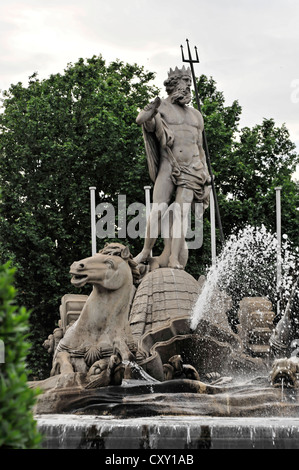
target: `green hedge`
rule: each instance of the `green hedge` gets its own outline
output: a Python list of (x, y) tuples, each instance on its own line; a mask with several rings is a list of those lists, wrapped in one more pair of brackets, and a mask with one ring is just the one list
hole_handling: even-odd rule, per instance
[[(11, 267), (10, 262), (0, 266), (0, 337), (2, 348), (2, 354), (0, 368), (0, 448), (21, 449), (25, 449), (38, 448), (41, 441), (41, 437), (37, 430), (36, 423), (33, 416), (32, 408), (35, 403), (37, 392), (29, 388), (27, 384), (26, 359), (30, 345), (27, 341), (29, 320), (30, 313), (23, 307), (18, 307), (15, 303), (16, 290), (13, 285), (15, 269)], [(3, 348), (4, 350), (4, 363), (3, 360)]]

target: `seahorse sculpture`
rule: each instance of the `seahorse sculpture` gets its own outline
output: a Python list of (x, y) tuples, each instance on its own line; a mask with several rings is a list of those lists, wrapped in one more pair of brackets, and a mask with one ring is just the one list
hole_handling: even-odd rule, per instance
[(108, 365), (111, 355), (118, 354), (123, 362), (135, 360), (132, 351), (133, 340), (128, 319), (134, 285), (133, 281), (138, 278), (138, 269), (127, 247), (117, 243), (108, 245), (96, 255), (73, 263), (70, 269), (72, 277), (71, 281), (74, 286), (81, 287), (88, 283), (92, 284), (93, 290), (88, 298), (79, 318), (72, 326), (68, 328), (64, 336), (59, 342), (54, 355), (51, 376), (70, 371), (87, 373), (97, 361), (106, 359)]

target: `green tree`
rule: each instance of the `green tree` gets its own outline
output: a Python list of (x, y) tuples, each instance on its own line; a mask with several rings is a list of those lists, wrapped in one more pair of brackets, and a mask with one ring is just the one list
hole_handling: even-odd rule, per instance
[(30, 345), (27, 341), (29, 326), (29, 312), (23, 307), (18, 307), (15, 303), (16, 291), (13, 285), (15, 269), (11, 268), (10, 263), (0, 266), (0, 338), (5, 346), (4, 363), (0, 364), (0, 448), (26, 449), (38, 447), (41, 439), (36, 427), (36, 423), (33, 418), (32, 409), (36, 399), (36, 392), (30, 389), (27, 384), (26, 359)]
[(145, 200), (143, 186), (149, 182), (145, 160), (142, 134), (135, 121), (138, 110), (155, 97), (156, 89), (148, 84), (155, 76), (136, 65), (130, 65), (117, 61), (107, 65), (101, 56), (86, 60), (80, 59), (75, 65), (69, 64), (64, 73), (52, 75), (47, 79), (39, 80), (36, 74), (31, 76), (27, 88), (20, 83), (13, 85), (4, 93), (3, 112), (0, 116), (0, 184), (2, 188), (0, 253), (3, 262), (12, 259), (17, 269), (16, 281), (19, 303), (32, 310), (31, 325), (33, 347), (30, 354), (30, 367), (39, 378), (45, 369), (49, 370), (49, 359), (42, 346), (43, 341), (53, 330), (58, 320), (58, 309), (61, 296), (72, 291), (68, 270), (73, 261), (90, 255), (90, 223), (89, 186), (96, 186), (102, 196), (97, 198), (97, 203), (107, 201), (117, 206), (117, 194), (126, 194), (128, 203)]

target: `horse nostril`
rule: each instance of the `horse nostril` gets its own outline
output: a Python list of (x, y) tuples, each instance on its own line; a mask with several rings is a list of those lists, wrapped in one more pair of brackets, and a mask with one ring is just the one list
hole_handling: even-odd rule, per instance
[(84, 269), (85, 265), (82, 263), (80, 263), (79, 266), (81, 269)]

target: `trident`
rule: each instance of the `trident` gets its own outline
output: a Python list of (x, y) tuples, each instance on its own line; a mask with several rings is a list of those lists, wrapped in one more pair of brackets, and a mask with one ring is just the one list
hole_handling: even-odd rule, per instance
[[(211, 178), (211, 182), (216, 212), (216, 215), (221, 239), (221, 243), (224, 244), (224, 238), (222, 226), (219, 209), (217, 196), (214, 181), (210, 159), (209, 151), (208, 146), (205, 130), (204, 129), (202, 133), (203, 137), (204, 149), (205, 151), (208, 168)], [(201, 108), (200, 101), (198, 93), (198, 88), (196, 82), (196, 80), (193, 63), (199, 63), (199, 59), (198, 54), (197, 47), (195, 46), (196, 59), (192, 59), (192, 57), (189, 44), (189, 40), (187, 38), (186, 43), (187, 41), (188, 54), (189, 58), (185, 60), (183, 48), (181, 44), (182, 61), (190, 64), (190, 65), (195, 92), (195, 95), (198, 109), (201, 113)]]

